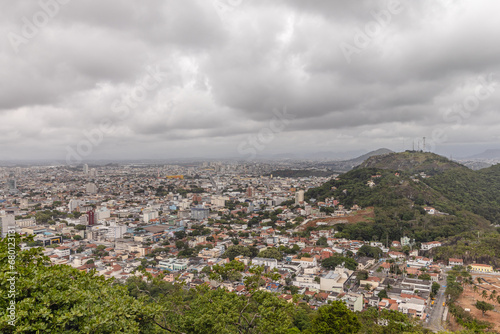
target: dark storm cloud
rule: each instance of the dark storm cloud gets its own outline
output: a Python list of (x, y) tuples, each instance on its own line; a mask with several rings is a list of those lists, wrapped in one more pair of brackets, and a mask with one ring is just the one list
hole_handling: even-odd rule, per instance
[[(218, 0), (166, 1), (77, 1), (46, 0), (39, 2), (4, 2), (1, 6), (1, 26), (6, 36), (0, 43), (0, 149), (6, 157), (62, 157), (92, 134), (99, 138), (88, 157), (104, 157), (112, 151), (115, 157), (137, 154), (143, 157), (164, 154), (199, 154), (238, 155), (237, 146), (264, 130), (273, 129), (273, 141), (265, 145), (274, 152), (285, 151), (292, 145), (302, 150), (328, 150), (332, 147), (343, 147), (342, 151), (372, 148), (423, 136), (432, 137), (432, 130), (439, 129), (446, 133), (446, 141), (438, 142), (442, 149), (467, 140), (476, 146), (489, 145), (499, 139), (499, 104), (500, 59), (498, 4), (485, 1), (367, 1), (239, 1)], [(282, 127), (275, 127), (276, 110), (287, 109), (293, 120)], [(492, 90), (485, 99), (474, 98), (485, 79)], [(466, 112), (457, 110), (455, 104), (472, 103)], [(152, 69), (156, 69), (157, 84), (150, 78)], [(49, 20), (38, 25), (44, 14)], [(112, 124), (112, 131), (102, 125)]]

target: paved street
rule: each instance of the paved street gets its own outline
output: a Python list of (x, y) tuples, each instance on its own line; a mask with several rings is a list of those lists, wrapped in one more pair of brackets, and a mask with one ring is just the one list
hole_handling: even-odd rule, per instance
[(439, 291), (431, 311), (430, 312), (429, 322), (424, 324), (424, 328), (425, 327), (434, 331), (441, 331), (445, 329), (442, 324), (442, 318), (445, 307), (443, 304), (445, 301), (445, 297), (444, 292), (446, 288), (443, 286), (445, 281), (445, 280), (440, 282), (442, 285)]

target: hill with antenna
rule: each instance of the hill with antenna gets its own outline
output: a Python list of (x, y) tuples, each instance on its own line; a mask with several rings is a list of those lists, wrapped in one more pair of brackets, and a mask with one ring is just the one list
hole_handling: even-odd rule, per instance
[[(335, 226), (340, 233), (339, 236), (354, 240), (398, 240), (405, 235), (419, 242), (426, 242), (438, 240), (450, 245), (456, 244), (457, 240), (474, 238), (478, 232), (494, 236), (496, 244), (483, 245), (482, 241), (467, 251), (476, 259), (500, 264), (500, 237), (493, 226), (500, 223), (500, 164), (479, 171), (475, 171), (441, 156), (427, 152), (408, 151), (371, 157), (355, 169), (330, 180), (319, 187), (310, 189), (305, 194), (306, 201), (323, 202), (333, 198), (346, 208), (356, 205), (362, 208), (374, 207), (375, 219)], [(324, 212), (334, 212), (335, 208), (322, 208)], [(453, 249), (449, 255), (462, 254)], [(434, 214), (429, 213), (430, 209), (435, 210)], [(482, 251), (489, 248), (490, 252)]]
[(374, 156), (369, 158), (361, 164), (358, 168), (375, 168), (399, 171), (410, 173), (425, 173), (428, 175), (435, 175), (451, 169), (468, 169), (468, 168), (447, 158), (430, 152), (414, 151), (406, 151), (399, 153), (392, 153), (378, 156)]

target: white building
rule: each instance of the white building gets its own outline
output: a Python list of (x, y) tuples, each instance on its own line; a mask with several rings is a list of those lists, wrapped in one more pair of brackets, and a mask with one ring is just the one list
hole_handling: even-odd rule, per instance
[(320, 289), (323, 291), (343, 292), (345, 288), (347, 283), (353, 274), (355, 272), (347, 269), (342, 266), (337, 266), (334, 271), (330, 271), (324, 276), (320, 277)]
[(85, 201), (75, 199), (71, 199), (69, 202), (68, 206), (69, 212), (73, 212), (77, 210), (80, 207), (85, 205)]
[(300, 205), (300, 203), (304, 202), (304, 190), (297, 190), (295, 194), (295, 205)]
[(429, 250), (433, 248), (442, 246), (441, 242), (435, 241), (432, 242), (422, 243), (421, 248), (423, 250)]
[(90, 183), (86, 184), (86, 192), (89, 194), (96, 194), (98, 189), (96, 185), (93, 183)]
[(302, 257), (299, 261), (302, 268), (315, 267), (317, 266), (317, 262), (316, 258), (313, 257), (313, 258)]
[(58, 256), (58, 257), (62, 257), (69, 256), (70, 254), (70, 248), (68, 247), (62, 246), (60, 247), (59, 247), (54, 250), (54, 254)]
[(15, 223), (18, 226), (22, 228), (25, 227), (35, 226), (36, 225), (36, 221), (34, 217), (32, 217), (32, 218), (16, 220)]
[(152, 220), (158, 218), (159, 214), (158, 215), (158, 211), (152, 210), (144, 210), (143, 213), (143, 220), (145, 223), (149, 223)]
[(111, 239), (118, 239), (123, 238), (123, 236), (127, 231), (127, 226), (121, 225), (116, 225), (114, 226), (110, 226), (108, 227), (108, 231), (106, 235), (106, 238)]
[(272, 269), (277, 268), (278, 264), (276, 259), (270, 258), (261, 258), (257, 257), (252, 259), (252, 264), (258, 266), (264, 266), (269, 267), (272, 271)]
[(109, 209), (106, 208), (108, 207), (102, 206), (104, 207), (100, 207), (99, 210), (96, 211), (96, 216), (97, 220), (105, 219), (110, 218), (110, 214), (111, 214)]

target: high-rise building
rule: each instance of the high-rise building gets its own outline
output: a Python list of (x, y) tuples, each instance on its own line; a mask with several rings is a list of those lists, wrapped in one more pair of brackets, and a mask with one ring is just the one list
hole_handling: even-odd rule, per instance
[(143, 212), (143, 221), (146, 223), (148, 223), (152, 220), (158, 218), (159, 214), (158, 211), (150, 209), (145, 209)]
[(12, 173), (11, 172), (7, 181), (7, 185), (9, 193), (14, 194), (12, 193), (17, 193), (17, 182), (14, 174)]
[(89, 172), (89, 168), (88, 164), (84, 164), (83, 166), (83, 170), (84, 174), (88, 174)]
[(71, 199), (69, 202), (68, 207), (70, 212), (76, 211), (78, 208), (85, 205), (85, 201), (80, 200), (76, 199)]
[(87, 212), (87, 221), (89, 226), (92, 226), (96, 224), (96, 218), (94, 210), (91, 210)]
[(248, 187), (246, 191), (246, 196), (250, 198), (254, 197), (255, 193), (255, 189), (252, 187)]
[(86, 192), (89, 194), (96, 194), (97, 192), (97, 186), (93, 183), (88, 183), (86, 186)]
[(208, 218), (209, 214), (209, 209), (204, 207), (203, 205), (198, 205), (198, 206), (191, 208), (191, 218), (195, 220), (199, 220), (200, 221)]
[(304, 203), (304, 190), (297, 190), (295, 194), (295, 205), (300, 205), (303, 201)]

